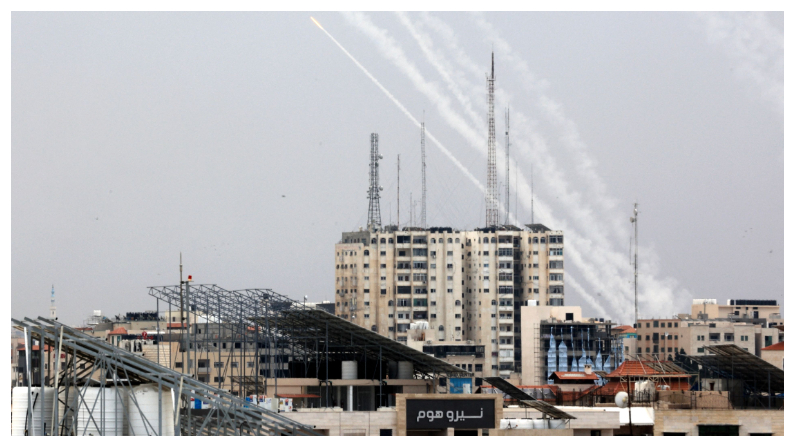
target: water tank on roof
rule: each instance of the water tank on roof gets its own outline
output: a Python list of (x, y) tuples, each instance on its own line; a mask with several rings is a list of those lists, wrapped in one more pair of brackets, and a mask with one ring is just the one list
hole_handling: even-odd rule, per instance
[[(127, 404), (128, 420), (128, 436), (151, 436), (155, 435), (174, 436), (173, 411), (173, 403), (170, 388), (164, 388), (159, 393), (156, 384), (145, 384), (134, 387), (129, 393)], [(162, 411), (162, 427), (160, 426), (159, 418)], [(162, 430), (162, 434), (158, 431)]]
[(78, 407), (76, 436), (121, 436), (125, 434), (124, 420), (125, 394), (122, 390), (111, 387), (102, 389), (95, 387), (87, 387)]
[(341, 378), (344, 380), (354, 380), (358, 379), (358, 361), (342, 361), (342, 373)]
[[(12, 436), (39, 436), (43, 426), (46, 436), (51, 434), (53, 408), (55, 400), (55, 392), (53, 387), (44, 387), (44, 397), (41, 396), (41, 387), (30, 387), (30, 398), (32, 405), (32, 418), (28, 419), (28, 387), (16, 387), (12, 389)], [(44, 417), (42, 420), (42, 405), (44, 410)]]
[(413, 363), (409, 361), (398, 361), (398, 379), (414, 379), (414, 372)]

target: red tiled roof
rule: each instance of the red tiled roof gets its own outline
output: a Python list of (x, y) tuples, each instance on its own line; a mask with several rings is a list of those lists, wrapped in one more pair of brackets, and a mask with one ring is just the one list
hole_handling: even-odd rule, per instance
[(108, 335), (124, 335), (128, 334), (127, 330), (123, 327), (119, 327), (111, 331)]
[[(32, 351), (37, 351), (40, 349), (40, 345), (32, 345), (31, 348)], [(17, 350), (22, 351), (26, 350), (23, 344), (20, 348), (19, 346)], [(45, 345), (45, 352), (50, 351), (50, 347), (49, 345)]]
[[(651, 361), (626, 361), (617, 368), (605, 376), (609, 378), (615, 378), (629, 376), (637, 377), (638, 376), (653, 376), (676, 377), (690, 377), (685, 374), (666, 373), (658, 371), (654, 366), (659, 362)], [(659, 363), (666, 363), (665, 360)]]
[(600, 378), (594, 373), (587, 374), (583, 372), (576, 372), (558, 371), (554, 371), (550, 376), (555, 376), (559, 379), (564, 381), (571, 380), (597, 380)]
[(623, 325), (621, 326), (617, 326), (611, 329), (615, 332), (634, 333), (636, 333), (635, 329), (631, 326), (627, 325)]
[(784, 342), (782, 341), (766, 347), (761, 349), (764, 351), (773, 351), (784, 350)]
[(181, 329), (186, 327), (186, 324), (184, 323), (168, 323), (168, 329)]

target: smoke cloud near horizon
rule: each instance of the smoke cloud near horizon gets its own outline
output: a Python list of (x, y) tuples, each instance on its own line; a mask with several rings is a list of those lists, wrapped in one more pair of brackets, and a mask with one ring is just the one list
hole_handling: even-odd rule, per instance
[[(580, 180), (586, 182), (587, 195), (575, 191), (569, 186), (564, 173), (558, 168), (545, 137), (533, 130), (529, 119), (522, 111), (512, 107), (515, 124), (510, 143), (518, 150), (523, 162), (514, 173), (517, 177), (519, 199), (527, 210), (530, 206), (530, 188), (521, 167), (534, 163), (544, 172), (551, 190), (564, 206), (553, 213), (542, 198), (535, 198), (540, 220), (555, 229), (564, 229), (567, 238), (566, 251), (567, 266), (566, 281), (580, 298), (598, 314), (627, 321), (634, 320), (634, 288), (625, 280), (632, 275), (623, 252), (618, 249), (617, 240), (625, 241), (629, 231), (615, 231), (615, 220), (608, 218), (614, 211), (616, 201), (606, 196), (604, 183), (599, 178), (573, 123), (565, 117), (562, 107), (542, 92), (537, 99), (546, 118), (556, 123), (562, 134), (555, 136), (582, 161), (575, 167)], [(378, 28), (364, 13), (344, 13), (345, 18), (375, 42), (381, 54), (407, 76), (419, 91), (425, 95), (446, 123), (464, 137), (474, 149), (485, 156), (485, 140), (482, 122), (471, 107), (475, 100), (464, 92), (473, 90), (472, 86), (457, 82), (451, 74), (462, 67), (470, 67), (475, 65), (462, 49), (456, 45), (454, 33), (439, 20), (423, 22), (432, 24), (436, 32), (446, 36), (443, 53), (429, 35), (419, 31), (406, 14), (399, 12), (398, 17), (419, 46), (427, 61), (441, 78), (460, 108), (451, 107), (453, 100), (433, 83), (427, 81), (394, 38), (384, 29)], [(644, 314), (669, 315), (691, 298), (690, 293), (679, 288), (673, 278), (658, 279), (659, 266), (655, 264), (656, 256), (650, 248), (648, 255), (638, 267), (643, 273), (638, 299)], [(477, 21), (487, 40), (494, 42), (497, 54), (505, 57), (523, 79), (534, 79), (525, 62), (513, 54), (509, 45), (495, 33), (487, 22), (478, 16)], [(591, 290), (612, 292), (599, 292), (599, 301), (576, 279), (578, 275), (585, 280)], [(445, 54), (457, 55), (458, 66), (452, 67)], [(504, 148), (500, 148), (498, 164), (504, 164)], [(514, 96), (500, 89), (501, 97)], [(529, 94), (537, 93), (535, 88), (527, 88)], [(466, 116), (462, 116), (455, 110), (463, 110)], [(642, 244), (644, 256), (647, 248)], [(595, 201), (598, 210), (592, 209)]]

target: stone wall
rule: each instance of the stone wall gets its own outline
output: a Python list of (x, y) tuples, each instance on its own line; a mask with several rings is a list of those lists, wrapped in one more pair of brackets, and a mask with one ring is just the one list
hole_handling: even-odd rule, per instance
[(784, 436), (784, 411), (774, 410), (694, 410), (658, 409), (655, 414), (654, 436), (662, 436), (664, 432), (683, 433), (692, 436), (698, 436), (698, 425), (738, 425), (740, 436), (748, 435), (752, 433), (763, 433), (778, 436)]

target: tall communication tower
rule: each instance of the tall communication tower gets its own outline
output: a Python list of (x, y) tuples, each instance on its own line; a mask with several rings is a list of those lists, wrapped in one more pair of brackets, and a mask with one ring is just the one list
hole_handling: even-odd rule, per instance
[(50, 319), (54, 320), (57, 319), (55, 302), (54, 289), (54, 285), (52, 285), (51, 296), (50, 315)]
[(369, 205), (368, 214), (368, 230), (373, 231), (381, 228), (380, 201), (380, 192), (382, 189), (379, 183), (379, 160), (383, 158), (378, 151), (378, 133), (371, 133), (371, 139), (370, 162), (370, 175), (369, 173), (370, 185), (368, 192)]
[(505, 224), (507, 225), (509, 220), (510, 210), (510, 180), (509, 157), (510, 140), (509, 139), (509, 110), (510, 109), (506, 108), (505, 117), (506, 122), (505, 141), (505, 149), (506, 153), (505, 158), (506, 181), (505, 179), (506, 191), (505, 195), (506, 199)]
[(488, 133), (488, 144), (487, 177), (486, 206), (486, 227), (490, 227), (498, 225), (499, 218), (498, 213), (497, 185), (496, 166), (496, 141), (494, 115), (494, 54), (492, 51), (491, 77), (487, 75), (488, 89)]
[(425, 134), (424, 115), (423, 117), (423, 121), (421, 124), (421, 150), (422, 172), (422, 200), (421, 209), (420, 224), (423, 229), (427, 229), (426, 214), (426, 174), (425, 151)]

